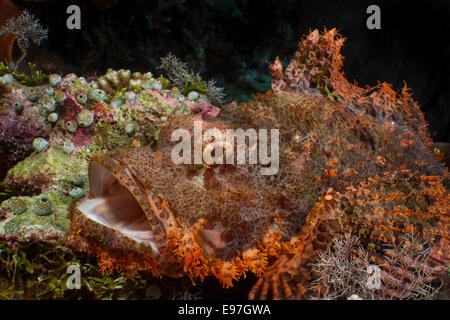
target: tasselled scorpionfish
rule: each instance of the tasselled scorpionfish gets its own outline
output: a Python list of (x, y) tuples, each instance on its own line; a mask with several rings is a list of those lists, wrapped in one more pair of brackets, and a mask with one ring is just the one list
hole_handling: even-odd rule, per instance
[[(222, 108), (219, 117), (203, 121), (200, 115), (174, 115), (162, 129), (157, 147), (151, 147), (118, 150), (93, 157), (89, 167), (90, 196), (73, 205), (73, 225), (68, 237), (73, 246), (97, 256), (101, 267), (107, 270), (119, 270), (130, 275), (145, 269), (156, 275), (187, 276), (194, 280), (214, 276), (226, 287), (232, 286), (249, 272), (259, 278), (250, 293), (249, 298), (308, 298), (308, 286), (312, 279), (310, 267), (318, 253), (334, 238), (346, 234), (359, 235), (363, 246), (370, 247), (372, 257), (386, 268), (390, 267), (383, 257), (383, 244), (396, 244), (403, 233), (413, 233), (430, 246), (431, 265), (442, 266), (449, 262), (449, 195), (445, 185), (447, 170), (433, 155), (424, 117), (406, 87), (398, 95), (385, 82), (366, 90), (348, 82), (341, 73), (342, 58), (339, 52), (344, 40), (334, 29), (323, 33), (314, 30), (299, 43), (299, 49), (285, 71), (278, 58), (272, 66), (272, 90), (240, 105), (232, 103)], [(172, 150), (179, 143), (170, 138), (175, 129), (185, 129), (194, 137), (194, 121), (201, 124), (201, 132), (214, 128), (225, 135), (227, 129), (279, 130), (279, 155), (278, 172), (264, 176), (261, 172), (268, 164), (205, 164), (176, 164), (171, 157)], [(209, 142), (204, 137), (200, 145), (203, 152)], [(236, 156), (237, 149), (228, 149)]]

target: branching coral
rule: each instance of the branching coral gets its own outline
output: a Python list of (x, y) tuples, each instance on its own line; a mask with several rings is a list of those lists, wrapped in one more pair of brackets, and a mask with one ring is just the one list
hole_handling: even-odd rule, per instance
[(205, 88), (205, 92), (210, 101), (215, 104), (219, 104), (219, 105), (223, 103), (225, 97), (225, 93), (223, 92), (223, 88), (219, 87), (216, 86), (216, 81), (214, 80), (208, 80), (210, 81), (206, 82)]
[(42, 40), (47, 38), (47, 34), (48, 30), (44, 28), (39, 24), (39, 20), (34, 17), (35, 16), (29, 14), (27, 10), (24, 10), (21, 16), (17, 18), (13, 18), (8, 21), (6, 25), (0, 28), (0, 35), (9, 34), (16, 34), (19, 46), (26, 48), (30, 45), (30, 41), (39, 45)]
[[(0, 62), (11, 62), (12, 56), (13, 46), (16, 40), (16, 36), (11, 34), (0, 36)], [(19, 16), (21, 12), (15, 3), (10, 0), (0, 0), (0, 6), (2, 9), (0, 12), (0, 26), (4, 25), (7, 21), (13, 17)]]
[(163, 69), (166, 73), (168, 78), (173, 82), (175, 86), (180, 87), (184, 87), (186, 75), (188, 74), (187, 67), (187, 63), (183, 62), (177, 57), (170, 53), (166, 56), (161, 58), (161, 65), (157, 68)]
[(381, 292), (387, 297), (397, 299), (429, 299), (435, 295), (440, 287), (441, 283), (435, 280), (435, 273), (442, 273), (443, 267), (432, 268), (430, 253), (432, 253), (426, 242), (419, 242), (417, 238), (413, 235), (405, 234), (402, 238), (402, 242), (398, 245), (391, 245), (390, 249), (385, 250), (385, 264), (380, 266), (383, 268), (382, 277), (383, 286)]
[(20, 16), (12, 18), (7, 21), (6, 25), (0, 27), (0, 35), (14, 35), (17, 39), (17, 43), (19, 47), (22, 52), (22, 55), (16, 63), (15, 69), (16, 71), (20, 63), (25, 57), (27, 53), (26, 50), (29, 46), (31, 42), (35, 43), (39, 45), (42, 40), (47, 38), (48, 29), (45, 29), (33, 15), (29, 14), (27, 10), (24, 10)]
[(225, 96), (223, 92), (223, 88), (215, 87), (215, 80), (204, 81), (198, 73), (188, 72), (187, 65), (178, 58), (170, 53), (166, 56), (161, 58), (161, 64), (158, 68), (162, 69), (166, 72), (167, 76), (173, 83), (176, 87), (180, 89), (183, 94), (187, 96), (192, 91), (196, 91), (207, 96), (213, 104), (222, 104)]
[(317, 262), (312, 265), (312, 273), (316, 278), (313, 282), (313, 287), (309, 290), (314, 290), (318, 292), (319, 297), (326, 299), (346, 298), (353, 294), (355, 294), (364, 299), (373, 299), (375, 292), (367, 286), (368, 274), (367, 270), (370, 264), (368, 254), (361, 246), (357, 247), (358, 239), (348, 234), (344, 238), (338, 239), (334, 239), (327, 249), (318, 253)]
[[(373, 254), (371, 254), (359, 244), (359, 239), (347, 233), (344, 238), (334, 239), (324, 251), (319, 252), (316, 262), (312, 266), (312, 272), (315, 278), (313, 285), (310, 289), (313, 297), (325, 299), (347, 298), (354, 293), (363, 299), (429, 299), (435, 295), (439, 287), (439, 283), (433, 283), (434, 278), (433, 273), (434, 269), (429, 264), (429, 250), (427, 250), (426, 243), (419, 243), (413, 235), (404, 235), (401, 242), (393, 246), (385, 251), (387, 262), (383, 265), (379, 266), (374, 263)], [(370, 268), (380, 268), (378, 273), (369, 274)], [(372, 284), (370, 277), (378, 277)]]

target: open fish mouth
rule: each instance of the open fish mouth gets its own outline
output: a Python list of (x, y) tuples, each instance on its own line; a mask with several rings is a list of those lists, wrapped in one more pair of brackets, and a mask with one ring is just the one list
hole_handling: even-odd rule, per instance
[(81, 223), (86, 234), (112, 249), (132, 251), (149, 254), (153, 257), (159, 256), (159, 251), (152, 228), (147, 216), (142, 207), (136, 199), (136, 195), (132, 193), (121, 178), (99, 163), (92, 161), (89, 167), (89, 180), (91, 193), (89, 197), (78, 202), (75, 208), (75, 212)]

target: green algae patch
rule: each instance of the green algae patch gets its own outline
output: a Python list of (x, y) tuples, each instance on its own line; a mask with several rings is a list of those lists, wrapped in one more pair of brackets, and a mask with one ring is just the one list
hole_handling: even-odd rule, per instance
[[(12, 214), (5, 220), (0, 223), (0, 237), (7, 237), (14, 236), (23, 241), (38, 239), (46, 239), (48, 238), (58, 240), (63, 238), (70, 227), (71, 223), (67, 216), (69, 207), (73, 198), (69, 196), (64, 195), (57, 191), (52, 191), (44, 194), (32, 197), (19, 197), (24, 202), (26, 209), (24, 212), (18, 215)], [(2, 208), (12, 211), (16, 197), (3, 201)], [(46, 207), (42, 208), (42, 199), (46, 198)]]
[[(177, 281), (170, 279), (160, 279), (144, 273), (139, 278), (129, 279), (118, 273), (103, 273), (95, 261), (83, 254), (76, 253), (71, 249), (56, 242), (38, 242), (19, 245), (13, 248), (4, 240), (0, 240), (0, 300), (23, 299), (39, 300), (44, 299), (99, 299), (103, 300), (120, 299), (158, 299), (159, 297), (153, 297), (149, 289), (161, 289), (164, 299), (177, 299), (194, 297), (191, 291), (192, 285), (188, 279)], [(79, 269), (81, 275), (79, 289), (70, 289), (68, 283), (74, 284), (68, 278), (74, 273), (67, 270)]]
[(95, 138), (95, 144), (90, 145), (90, 149), (96, 151), (93, 153), (98, 153), (104, 151), (109, 151), (118, 148), (130, 147), (133, 137), (126, 134), (124, 121), (122, 122), (113, 124), (101, 123), (97, 125), (98, 132)]
[(80, 174), (87, 174), (87, 170), (88, 164), (87, 160), (74, 154), (67, 154), (62, 151), (57, 145), (39, 153), (35, 153), (18, 164), (9, 171), (5, 180), (7, 183), (12, 181), (7, 180), (28, 180), (33, 181), (32, 177), (37, 177), (44, 174), (47, 179), (63, 188), (70, 188), (74, 183), (74, 177)]

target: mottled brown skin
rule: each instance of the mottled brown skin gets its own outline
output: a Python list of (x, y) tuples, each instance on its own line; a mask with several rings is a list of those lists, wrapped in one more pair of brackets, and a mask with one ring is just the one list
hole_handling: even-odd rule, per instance
[[(340, 73), (333, 55), (338, 55), (342, 40), (334, 41), (334, 30), (322, 35), (313, 32), (305, 45), (322, 47), (336, 45), (326, 65), (331, 70), (327, 76), (328, 88), (334, 89), (332, 97), (319, 89), (311, 89), (314, 78), (308, 78), (306, 82), (283, 73), (280, 64), (274, 74), (274, 91), (255, 97), (254, 101), (241, 105), (234, 103), (224, 107), (216, 119), (205, 121), (199, 116), (173, 116), (162, 129), (157, 149), (141, 148), (115, 151), (94, 157), (93, 162), (107, 168), (136, 199), (149, 222), (160, 254), (152, 257), (118, 233), (100, 229), (95, 222), (83, 218), (83, 213), (75, 207), (72, 231), (69, 236), (73, 243), (83, 243), (79, 248), (95, 253), (107, 268), (123, 270), (132, 261), (134, 269), (151, 271), (155, 274), (186, 275), (193, 279), (216, 276), (226, 288), (250, 271), (260, 278), (250, 294), (250, 298), (305, 298), (311, 277), (308, 266), (332, 238), (348, 233), (361, 236), (365, 244), (374, 248), (374, 258), (383, 259), (383, 245), (396, 242), (401, 234), (413, 232), (430, 246), (434, 263), (441, 265), (449, 262), (449, 195), (442, 183), (447, 176), (447, 170), (434, 158), (423, 115), (406, 90), (398, 96), (386, 83), (366, 90), (347, 82)], [(169, 141), (172, 131), (177, 128), (192, 130), (194, 120), (203, 122), (203, 130), (214, 127), (223, 132), (228, 128), (280, 129), (280, 163), (278, 173), (272, 176), (259, 175), (260, 165), (175, 165), (169, 156), (176, 142)], [(136, 251), (136, 255), (127, 256), (130, 260), (118, 259), (118, 252)]]
[[(213, 126), (224, 131), (228, 126), (220, 122), (207, 123), (198, 116), (175, 118), (161, 133), (158, 151), (146, 148), (117, 151), (96, 157), (91, 161), (110, 170), (133, 195), (143, 210), (149, 222), (160, 253), (157, 258), (162, 273), (176, 274), (182, 265), (186, 274), (195, 277), (203, 277), (215, 272), (225, 285), (231, 285), (231, 281), (250, 269), (259, 274), (267, 263), (265, 249), (257, 250), (258, 245), (272, 249), (271, 241), (278, 241), (277, 231), (282, 230), (293, 235), (299, 231), (304, 216), (297, 213), (302, 201), (281, 201), (282, 195), (273, 190), (273, 177), (253, 174), (258, 168), (249, 168), (244, 165), (237, 166), (227, 165), (175, 165), (170, 158), (173, 143), (166, 139), (166, 133), (171, 131), (173, 125), (188, 128), (193, 125), (191, 121), (202, 121), (205, 129)], [(140, 247), (132, 244), (128, 238), (120, 236), (117, 230), (110, 229), (91, 221), (75, 206), (73, 218), (73, 226), (81, 226), (82, 234), (102, 245), (117, 250), (124, 250), (145, 253)], [(199, 270), (190, 266), (199, 264), (200, 260), (203, 264)], [(286, 216), (287, 223), (279, 217)], [(289, 234), (284, 237), (289, 240)]]

